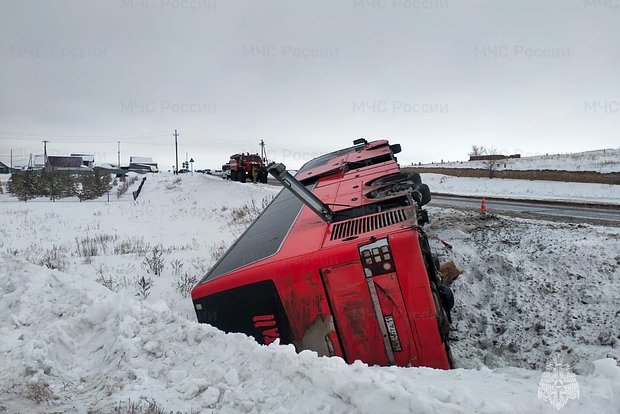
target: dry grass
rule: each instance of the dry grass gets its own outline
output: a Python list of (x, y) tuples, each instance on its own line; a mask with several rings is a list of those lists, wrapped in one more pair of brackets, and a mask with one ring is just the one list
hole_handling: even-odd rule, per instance
[(128, 190), (131, 185), (138, 181), (138, 177), (136, 176), (132, 176), (129, 178), (124, 180), (122, 184), (117, 190), (117, 198), (119, 198), (125, 194)]
[(189, 297), (192, 289), (196, 284), (198, 280), (197, 276), (193, 275), (189, 275), (186, 271), (183, 275), (179, 275), (175, 280), (175, 288), (177, 292), (185, 297)]
[(242, 207), (234, 208), (231, 212), (231, 218), (233, 223), (238, 224), (249, 224), (255, 220), (265, 209), (273, 199), (275, 196), (268, 196), (263, 198), (259, 204), (253, 199), (241, 206)]
[(65, 250), (59, 246), (53, 245), (52, 249), (48, 249), (44, 255), (39, 260), (37, 264), (44, 266), (50, 269), (54, 269), (62, 271), (65, 271), (67, 267), (67, 263), (65, 254)]
[(129, 254), (137, 254), (141, 256), (145, 255), (151, 248), (149, 243), (145, 242), (144, 238), (135, 236), (129, 239), (123, 240), (115, 244), (114, 249), (114, 254), (118, 255)]
[(40, 380), (35, 383), (28, 384), (24, 393), (24, 397), (28, 399), (33, 401), (38, 404), (45, 403), (49, 404), (53, 400), (59, 399), (50, 389), (49, 385), (44, 382)]
[(177, 177), (170, 183), (165, 186), (166, 190), (170, 191), (179, 190), (180, 190), (180, 188), (179, 184), (180, 184), (182, 180), (181, 177)]
[(114, 408), (112, 412), (114, 414), (184, 414), (179, 411), (165, 411), (154, 399), (146, 397), (140, 397), (139, 401), (133, 401), (130, 399), (126, 401), (120, 401)]
[(149, 253), (144, 256), (143, 264), (146, 269), (151, 272), (157, 276), (161, 276), (163, 270), (165, 266), (163, 255), (163, 247), (160, 245), (154, 247)]
[(210, 255), (213, 263), (217, 262), (225, 253), (229, 247), (227, 243), (223, 241), (222, 241), (217, 244), (211, 246), (210, 251)]

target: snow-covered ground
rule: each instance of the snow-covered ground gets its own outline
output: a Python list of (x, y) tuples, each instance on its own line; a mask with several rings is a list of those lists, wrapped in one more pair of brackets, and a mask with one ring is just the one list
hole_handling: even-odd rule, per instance
[[(579, 373), (588, 373), (591, 368), (590, 362), (594, 359), (610, 357), (620, 360), (620, 229), (579, 224), (569, 224), (493, 216), (483, 221), (478, 212), (460, 212), (449, 209), (429, 208), (431, 223), (428, 230), (434, 250), (442, 261), (451, 260), (464, 272), (454, 285), (457, 306), (453, 318), (453, 350), (459, 366), (474, 368), (482, 366), (494, 367), (515, 366), (534, 369), (542, 367), (550, 356), (558, 354)], [(440, 240), (448, 242), (452, 247), (448, 248)]]
[(429, 185), (433, 192), (458, 195), (471, 196), (501, 197), (506, 198), (539, 200), (558, 201), (577, 203), (588, 203), (620, 205), (620, 185), (547, 181), (538, 180), (534, 181), (495, 178), (491, 179), (485, 178), (461, 177), (425, 173), (421, 174), (423, 182)]
[[(578, 153), (560, 154), (551, 154), (508, 159), (496, 161), (497, 170), (554, 170), (577, 171), (594, 171), (602, 173), (620, 172), (620, 147), (610, 149), (596, 150)], [(426, 167), (457, 168), (486, 169), (484, 161), (456, 161), (454, 162), (440, 162), (418, 165)]]
[[(561, 413), (620, 412), (620, 329), (620, 229), (503, 218), (480, 221), (476, 214), (431, 208), (430, 238), (442, 260), (452, 259), (463, 272), (453, 285), (457, 301), (454, 314), (453, 349), (458, 369), (447, 372), (425, 368), (370, 367), (360, 363), (347, 365), (339, 358), (319, 358), (312, 352), (295, 353), (291, 346), (260, 346), (242, 334), (225, 334), (209, 326), (197, 324), (186, 289), (193, 278), (201, 275), (278, 189), (265, 185), (239, 184), (203, 175), (177, 177), (161, 174), (149, 176), (137, 204), (127, 199), (109, 201), (17, 202), (4, 193), (0, 201), (0, 413), (87, 413), (130, 412), (130, 404), (140, 405), (144, 413), (155, 402), (166, 412), (343, 412), (549, 413), (558, 411), (536, 395), (545, 364), (558, 356), (573, 367), (580, 390), (580, 400), (569, 400)], [(164, 266), (160, 276), (153, 275), (146, 261), (160, 245)], [(142, 277), (153, 286), (147, 290), (137, 284)], [(448, 250), (439, 239), (454, 246)]]

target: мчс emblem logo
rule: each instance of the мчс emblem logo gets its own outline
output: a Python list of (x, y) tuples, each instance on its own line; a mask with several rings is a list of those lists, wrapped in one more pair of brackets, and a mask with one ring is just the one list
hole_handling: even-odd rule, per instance
[(569, 371), (569, 365), (563, 363), (563, 362), (557, 355), (552, 363), (547, 364), (546, 371), (541, 378), (538, 389), (538, 399), (548, 403), (558, 410), (564, 407), (567, 403), (569, 399), (579, 399), (579, 387), (577, 381), (576, 375)]

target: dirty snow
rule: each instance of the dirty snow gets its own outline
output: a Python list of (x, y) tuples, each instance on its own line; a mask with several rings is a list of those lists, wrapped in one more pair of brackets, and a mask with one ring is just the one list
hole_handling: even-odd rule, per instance
[[(490, 216), (483, 220), (478, 212), (462, 212), (449, 209), (428, 208), (432, 220), (429, 230), (434, 250), (443, 260), (453, 260), (463, 274), (453, 285), (456, 301), (452, 337), (455, 341), (452, 348), (459, 366), (473, 368), (483, 366), (494, 367), (515, 366), (533, 369), (543, 367), (552, 355), (559, 355), (579, 373), (588, 373), (591, 369), (590, 360), (609, 357), (620, 361), (620, 229), (612, 228)], [(440, 240), (447, 241), (453, 248), (447, 248)]]
[[(155, 402), (167, 412), (343, 412), (549, 413), (558, 411), (537, 399), (537, 389), (545, 364), (558, 355), (571, 365), (580, 387), (580, 400), (570, 400), (562, 413), (617, 413), (620, 409), (619, 339), (620, 229), (503, 218), (480, 221), (475, 214), (431, 208), (430, 236), (442, 260), (452, 259), (464, 272), (454, 284), (457, 299), (452, 336), (457, 370), (442, 371), (425, 368), (369, 367), (360, 363), (347, 365), (339, 358), (319, 358), (312, 352), (295, 353), (291, 346), (260, 346), (242, 334), (225, 334), (207, 325), (196, 324), (188, 294), (178, 287), (193, 276), (202, 274), (226, 245), (230, 244), (264, 202), (279, 190), (270, 186), (233, 183), (207, 176), (183, 176), (180, 181), (170, 175), (149, 176), (137, 204), (129, 200), (80, 202), (16, 202), (5, 194), (0, 196), (0, 351), (0, 413), (108, 413), (131, 400), (144, 406)], [(143, 263), (156, 245), (162, 247), (164, 266), (161, 276), (154, 276)], [(142, 276), (154, 282), (147, 295), (140, 295), (137, 279)], [(446, 249), (439, 239), (451, 242), (453, 249)]]
[(536, 180), (537, 181), (492, 178), (457, 177), (438, 174), (431, 174), (425, 173), (421, 175), (424, 182), (430, 186), (432, 192), (448, 194), (480, 197), (480, 196), (509, 198), (527, 200), (540, 200), (620, 205), (620, 185), (548, 181)]

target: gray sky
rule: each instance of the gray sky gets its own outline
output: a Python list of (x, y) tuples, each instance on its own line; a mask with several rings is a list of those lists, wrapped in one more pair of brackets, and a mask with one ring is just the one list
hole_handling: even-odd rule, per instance
[(401, 163), (465, 159), (472, 143), (494, 147), (505, 153), (539, 154), (616, 147), (620, 146), (620, 0), (521, 0), (517, 1), (395, 0), (298, 1), (284, 0), (167, 0), (57, 1), (3, 0), (0, 4), (0, 156), (3, 160), (12, 148), (17, 160), (42, 151), (42, 140), (47, 138), (49, 154), (94, 153), (97, 161), (116, 162), (119, 139), (123, 164), (131, 155), (154, 156), (163, 170), (171, 168), (174, 158), (174, 128), (179, 129), (180, 162), (187, 153), (196, 160), (195, 168), (217, 168), (234, 152), (259, 151), (258, 140), (265, 139), (269, 156), (294, 168), (315, 155), (350, 145), (354, 138), (386, 138), (402, 144)]

